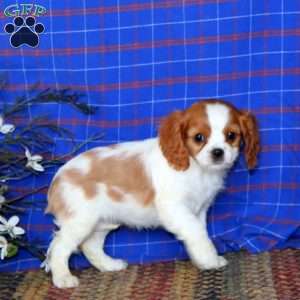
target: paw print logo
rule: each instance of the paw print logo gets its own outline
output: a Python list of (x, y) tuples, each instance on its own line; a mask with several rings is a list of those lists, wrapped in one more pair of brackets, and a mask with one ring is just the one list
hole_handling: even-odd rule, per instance
[(10, 44), (15, 48), (19, 47), (22, 45), (27, 45), (31, 47), (37, 47), (39, 43), (39, 34), (43, 32), (45, 28), (42, 23), (36, 23), (35, 17), (29, 16), (25, 19), (25, 21), (23, 17), (17, 16), (13, 21), (13, 23), (9, 23), (5, 25), (4, 29), (6, 33), (11, 34), (10, 39)]

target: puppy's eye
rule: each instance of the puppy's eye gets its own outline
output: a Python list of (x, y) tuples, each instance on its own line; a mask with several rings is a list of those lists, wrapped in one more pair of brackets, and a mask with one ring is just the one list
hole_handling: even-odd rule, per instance
[(194, 136), (194, 140), (198, 143), (201, 143), (205, 141), (205, 139), (204, 135), (203, 135), (199, 133)]
[(228, 132), (227, 135), (227, 140), (232, 141), (234, 141), (236, 138), (236, 134), (233, 132)]

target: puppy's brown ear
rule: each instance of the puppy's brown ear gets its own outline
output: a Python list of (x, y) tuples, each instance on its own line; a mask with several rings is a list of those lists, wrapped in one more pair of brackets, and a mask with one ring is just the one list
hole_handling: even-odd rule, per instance
[(189, 166), (189, 154), (184, 144), (183, 119), (183, 112), (177, 111), (167, 117), (163, 120), (159, 132), (159, 141), (161, 149), (169, 164), (177, 170), (182, 170), (180, 171), (186, 170)]
[(239, 120), (243, 138), (245, 144), (244, 147), (244, 152), (246, 160), (248, 167), (248, 169), (252, 169), (256, 166), (257, 162), (257, 156), (260, 150), (260, 145), (258, 128), (256, 119), (252, 113), (242, 111)]

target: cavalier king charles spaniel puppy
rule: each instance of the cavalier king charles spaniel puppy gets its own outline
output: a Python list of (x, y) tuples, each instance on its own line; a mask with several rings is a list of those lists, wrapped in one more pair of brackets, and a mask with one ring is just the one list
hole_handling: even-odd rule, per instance
[(223, 187), (224, 177), (236, 159), (242, 143), (248, 168), (255, 167), (259, 150), (258, 128), (254, 117), (251, 113), (239, 110), (229, 103), (218, 100), (204, 100), (194, 104), (186, 110), (173, 112), (162, 121), (158, 137), (140, 141), (128, 142), (106, 147), (98, 147), (83, 153), (72, 159), (59, 169), (52, 182), (48, 192), (48, 206), (46, 211), (55, 216), (55, 221), (59, 228), (49, 246), (46, 264), (51, 271), (54, 285), (60, 288), (74, 287), (79, 284), (78, 279), (70, 273), (68, 262), (70, 255), (79, 248), (92, 265), (101, 271), (115, 271), (124, 269), (128, 266), (125, 261), (108, 256), (103, 249), (105, 238), (109, 232), (123, 225), (136, 228), (151, 228), (161, 226), (173, 234), (184, 243), (192, 262), (202, 270), (224, 267), (227, 263), (224, 257), (219, 256), (207, 233), (206, 224), (206, 214), (216, 195)]

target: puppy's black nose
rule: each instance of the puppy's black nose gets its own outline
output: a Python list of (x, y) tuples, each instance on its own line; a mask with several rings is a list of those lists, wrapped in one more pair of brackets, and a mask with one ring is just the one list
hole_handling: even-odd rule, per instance
[(223, 158), (224, 154), (224, 150), (220, 148), (216, 148), (212, 150), (212, 155), (214, 160), (219, 160)]

